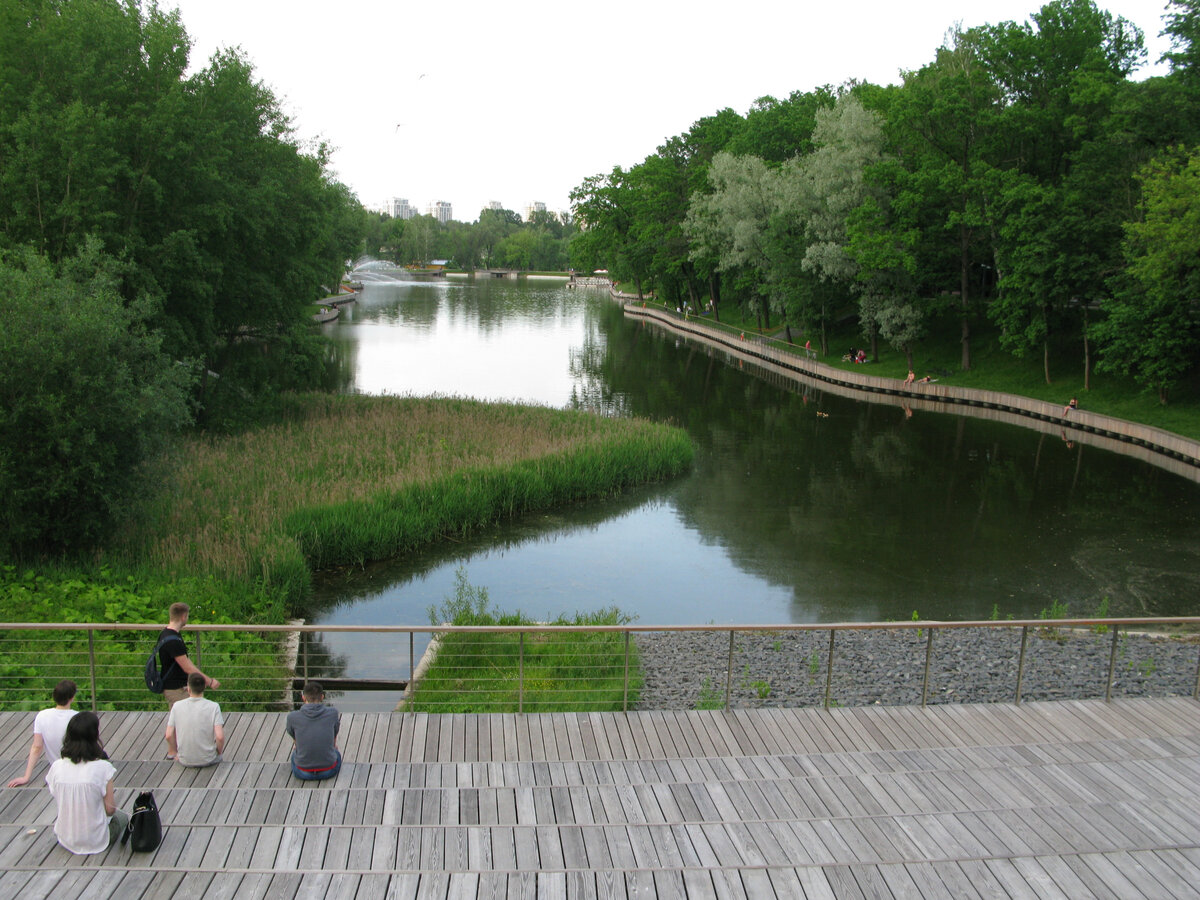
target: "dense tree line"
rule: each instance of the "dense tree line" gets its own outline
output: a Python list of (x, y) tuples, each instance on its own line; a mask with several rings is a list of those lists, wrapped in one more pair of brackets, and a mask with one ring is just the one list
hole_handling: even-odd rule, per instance
[(434, 259), (449, 259), (457, 267), (471, 270), (479, 268), (507, 268), (528, 271), (565, 271), (571, 265), (570, 246), (577, 232), (573, 218), (568, 214), (558, 214), (542, 210), (534, 211), (527, 222), (511, 209), (482, 209), (476, 222), (466, 223), (454, 220), (444, 224), (428, 214), (405, 220), (378, 213), (371, 217), (366, 243), (369, 254), (404, 265), (426, 263)]
[(1016, 355), (1039, 354), (1049, 382), (1052, 354), (1080, 353), (1085, 379), (1094, 368), (1125, 373), (1166, 401), (1172, 387), (1197, 369), (1200, 176), (1200, 0), (1170, 0), (1163, 26), (1172, 41), (1169, 75), (1137, 81), (1131, 77), (1147, 59), (1142, 32), (1087, 0), (1053, 0), (1025, 21), (952, 29), (930, 62), (888, 87), (859, 82), (759, 100), (744, 116), (727, 109), (701, 120), (635, 166), (589, 177), (571, 194), (581, 229), (572, 250), (580, 268), (606, 267), (641, 292), (652, 288), (667, 302), (711, 307), (718, 318), (723, 304), (735, 303), (767, 329), (798, 327), (827, 352), (829, 328), (851, 315), (875, 350), (881, 338), (911, 357), (932, 326), (952, 322), (961, 336), (961, 367), (971, 368), (972, 329), (987, 320), (998, 329), (1002, 345)]
[(314, 384), (327, 366), (327, 351), (311, 320), (311, 303), (341, 279), (345, 260), (360, 251), (368, 220), (354, 196), (327, 172), (327, 148), (302, 145), (274, 97), (238, 51), (222, 51), (189, 75), (189, 40), (178, 13), (134, 0), (8, 0), (0, 5), (0, 270), (7, 296), (0, 307), (5, 356), (0, 389), (0, 551), (59, 549), (96, 537), (128, 492), (131, 474), (167, 433), (195, 418), (205, 424), (227, 419), (273, 390)]

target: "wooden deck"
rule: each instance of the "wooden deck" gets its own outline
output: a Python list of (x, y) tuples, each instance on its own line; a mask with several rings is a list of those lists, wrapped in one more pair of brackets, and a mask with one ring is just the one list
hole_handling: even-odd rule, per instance
[[(228, 714), (228, 761), (209, 770), (185, 770), (163, 759), (165, 713), (103, 713), (101, 731), (118, 769), (118, 800), (126, 809), (137, 789), (153, 788), (169, 829), (158, 852), (135, 855), (120, 847), (92, 857), (75, 857), (56, 845), (52, 829), (54, 807), (37, 770), (34, 786), (0, 790), (0, 898), (218, 898), (605, 897), (1187, 898), (1200, 895), (1200, 703), (1188, 699), (969, 706), (513, 715), (344, 714), (342, 738), (347, 763), (334, 781), (304, 784), (290, 778), (281, 714)], [(33, 713), (0, 713), (0, 784), (23, 770)]]

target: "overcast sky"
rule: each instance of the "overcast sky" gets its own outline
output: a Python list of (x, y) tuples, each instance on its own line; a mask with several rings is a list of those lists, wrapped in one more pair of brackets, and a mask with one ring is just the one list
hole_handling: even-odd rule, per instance
[[(884, 85), (932, 60), (949, 27), (1024, 20), (1042, 4), (1033, 0), (845, 0), (815, 3), (792, 0), (739, 0), (718, 5), (670, 0), (608, 0), (593, 3), (556, 0), (453, 0), (447, 3), (368, 0), (159, 0), (164, 9), (177, 6), (193, 43), (191, 66), (201, 68), (218, 47), (242, 47), (260, 77), (280, 98), (303, 139), (322, 139), (334, 146), (333, 171), (369, 207), (404, 196), (421, 211), (434, 200), (451, 202), (456, 220), (473, 221), (488, 200), (521, 213), (530, 201), (542, 201), (551, 210), (568, 208), (568, 193), (587, 176), (639, 163), (667, 138), (685, 132), (697, 120), (728, 106), (743, 115), (759, 96), (779, 97), (854, 78)], [(1165, 0), (1116, 0), (1098, 5), (1142, 28), (1152, 64), (1168, 49), (1160, 34)], [(1140, 75), (1166, 71), (1158, 66)]]

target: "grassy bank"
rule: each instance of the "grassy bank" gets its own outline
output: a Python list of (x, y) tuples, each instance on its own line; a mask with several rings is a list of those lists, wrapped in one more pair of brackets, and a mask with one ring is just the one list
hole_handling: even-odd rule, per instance
[[(1000, 346), (998, 329), (987, 321), (973, 323), (971, 344), (972, 370), (962, 371), (959, 326), (957, 322), (936, 322), (914, 349), (914, 369), (918, 378), (928, 374), (946, 384), (1025, 396), (1063, 405), (1074, 395), (1083, 409), (1167, 430), (1191, 438), (1200, 439), (1200, 377), (1180, 383), (1172, 393), (1169, 405), (1160, 405), (1156, 391), (1143, 389), (1129, 377), (1092, 371), (1085, 391), (1082, 341), (1063, 340), (1052, 348), (1050, 367), (1051, 384), (1046, 383), (1040, 351), (1019, 358)], [(855, 316), (829, 331), (830, 355), (817, 358), (825, 365), (903, 380), (909, 368), (905, 354), (880, 339), (878, 361), (861, 366), (841, 360), (850, 348), (870, 348), (858, 327)], [(727, 306), (721, 308), (721, 323), (715, 323), (707, 316), (699, 320), (730, 332), (760, 333), (754, 318), (743, 318), (737, 308)], [(799, 328), (791, 329), (798, 354), (806, 337)], [(785, 334), (781, 325), (768, 334), (783, 343)]]
[[(432, 663), (405, 706), (423, 712), (456, 713), (620, 711), (635, 706), (642, 684), (635, 644), (629, 642), (628, 681), (626, 685), (626, 637), (622, 632), (563, 633), (547, 632), (528, 633), (455, 632), (442, 634)], [(433, 625), (522, 627), (540, 624), (577, 627), (628, 624), (630, 617), (613, 608), (537, 624), (518, 612), (501, 612), (489, 606), (487, 588), (471, 586), (462, 567), (456, 572), (456, 593), (438, 608), (429, 610)]]
[(610, 419), (569, 411), (457, 399), (309, 395), (292, 399), (280, 422), (231, 437), (191, 439), (166, 460), (159, 474), (163, 487), (136, 517), (116, 547), (125, 564), (172, 576), (209, 576), (256, 586), (291, 603), (304, 595), (312, 569), (386, 558), (526, 512), (610, 495), (630, 485), (673, 477), (690, 465), (692, 445), (682, 430), (638, 420)]

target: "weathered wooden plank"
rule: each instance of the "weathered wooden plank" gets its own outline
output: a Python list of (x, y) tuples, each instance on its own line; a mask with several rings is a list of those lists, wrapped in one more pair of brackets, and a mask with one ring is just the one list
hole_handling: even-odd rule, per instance
[[(1200, 855), (1193, 849), (1200, 813), (1187, 799), (1200, 783), (1200, 737), (1147, 701), (1131, 701), (1138, 713), (1123, 720), (1119, 711), (1070, 706), (1058, 727), (1057, 705), (920, 710), (793, 710), (503, 716), (356, 715), (348, 718), (347, 743), (361, 753), (334, 782), (300, 784), (288, 773), (281, 715), (232, 713), (227, 719), (246, 753), (208, 770), (186, 770), (160, 760), (163, 713), (109, 713), (110, 735), (121, 735), (135, 757), (119, 767), (119, 800), (127, 805), (136, 788), (153, 786), (170, 829), (157, 853), (132, 857), (115, 851), (78, 859), (55, 845), (53, 802), (43, 788), (0, 789), (0, 882), (25, 888), (48, 867), (65, 873), (52, 882), (56, 896), (92, 895), (95, 878), (108, 887), (172, 893), (182, 885), (182, 868), (192, 869), (203, 896), (321, 896), (365, 889), (415, 896), (427, 890), (536, 891), (539, 867), (546, 890), (594, 894), (687, 890), (698, 896), (746, 895), (747, 880), (775, 895), (863, 894), (945, 896), (954, 891), (1027, 896), (1095, 894), (1103, 883), (1116, 895), (1184, 896), (1200, 878)], [(1165, 707), (1200, 725), (1192, 700)], [(396, 748), (410, 740), (405, 762)]]

